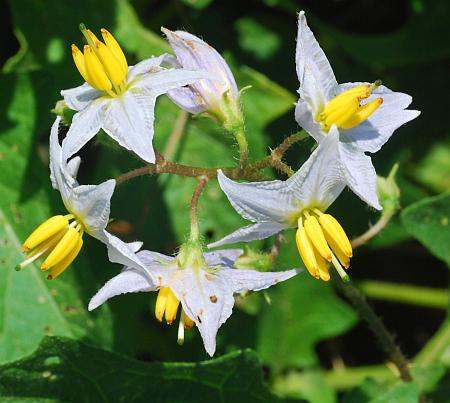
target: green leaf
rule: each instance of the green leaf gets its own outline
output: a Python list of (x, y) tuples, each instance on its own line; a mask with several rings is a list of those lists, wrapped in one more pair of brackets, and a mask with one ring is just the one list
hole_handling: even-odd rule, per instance
[[(263, 310), (258, 335), (257, 350), (263, 361), (274, 364), (275, 369), (283, 369), (287, 367), (303, 367), (310, 366), (320, 363), (314, 350), (315, 344), (324, 339), (336, 336), (346, 331), (356, 323), (357, 317), (350, 307), (335, 295), (331, 284), (316, 280), (305, 271), (289, 281), (278, 285), (272, 292), (272, 300), (277, 301)], [(282, 267), (298, 267), (301, 263), (296, 247), (293, 241), (294, 233), (289, 231), (286, 236), (288, 242), (282, 246), (280, 260)]]
[(413, 171), (414, 179), (436, 192), (444, 192), (450, 189), (450, 137), (445, 141), (439, 142), (433, 145), (422, 160), (418, 164)]
[[(88, 257), (83, 251), (74, 265), (58, 279), (50, 282), (46, 280), (46, 275), (33, 265), (25, 268), (20, 272), (14, 271), (14, 267), (25, 258), (20, 254), (21, 243), (36, 226), (55, 213), (65, 211), (58, 192), (51, 189), (46, 148), (38, 144), (34, 139), (37, 121), (37, 103), (32, 84), (35, 75), (21, 74), (0, 75), (0, 85), (7, 90), (2, 93), (2, 101), (5, 105), (5, 118), (0, 129), (0, 233), (1, 246), (0, 251), (0, 334), (0, 363), (16, 359), (33, 351), (45, 334), (53, 334), (84, 338), (108, 347), (112, 345), (111, 318), (107, 309), (95, 318), (86, 311), (87, 300), (94, 292), (96, 285), (93, 275), (95, 265), (93, 256)], [(106, 252), (103, 257), (106, 263)]]
[(215, 402), (280, 402), (280, 400), (269, 392), (262, 379), (262, 369), (256, 356), (251, 350), (239, 351), (208, 361), (196, 363), (144, 363), (86, 345), (69, 339), (56, 337), (47, 337), (42, 342), (38, 350), (32, 355), (22, 360), (1, 366), (0, 371), (0, 396), (18, 401), (25, 398), (54, 399), (60, 401), (81, 401), (104, 402), (114, 401), (153, 402), (167, 402), (169, 397), (171, 402)]
[(183, 3), (195, 9), (199, 9), (200, 10), (205, 8), (209, 6), (213, 1), (214, 0), (181, 0), (182, 2)]
[(420, 389), (417, 383), (414, 382), (406, 383), (398, 381), (391, 385), (384, 383), (379, 383), (372, 379), (366, 379), (359, 387), (345, 395), (343, 401), (345, 403), (416, 403), (419, 401), (420, 393)]
[(450, 250), (448, 246), (450, 245), (450, 193), (448, 192), (438, 196), (428, 198), (418, 202), (406, 208), (401, 214), (402, 222), (407, 231), (429, 249), (432, 254), (450, 264)]
[(245, 17), (238, 19), (235, 23), (235, 27), (238, 33), (238, 39), (240, 47), (244, 50), (252, 54), (257, 58), (263, 60), (271, 58), (281, 48), (281, 39), (278, 35), (256, 20), (250, 17)]

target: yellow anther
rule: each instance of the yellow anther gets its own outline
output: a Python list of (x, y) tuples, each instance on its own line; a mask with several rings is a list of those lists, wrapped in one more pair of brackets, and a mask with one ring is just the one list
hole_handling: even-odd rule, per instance
[(53, 236), (67, 228), (68, 228), (69, 222), (68, 218), (66, 216), (58, 215), (50, 218), (43, 223), (34, 230), (31, 234), (25, 241), (22, 248), (22, 252), (26, 252)]
[(313, 247), (309, 240), (304, 227), (300, 225), (296, 233), (296, 242), (299, 253), (309, 273), (316, 278), (320, 278), (320, 274), (318, 270), (317, 260), (316, 260), (314, 252)]
[(88, 77), (85, 66), (84, 56), (82, 52), (80, 51), (76, 45), (72, 44), (71, 48), (72, 52), (72, 56), (75, 64), (79, 72), (83, 78), (86, 82), (88, 81)]
[(158, 293), (158, 294), (155, 307), (155, 316), (157, 320), (161, 322), (165, 312), (166, 307), (167, 299), (170, 289), (168, 288), (161, 288)]
[(338, 95), (327, 103), (322, 113), (326, 115), (331, 113), (336, 110), (346, 106), (349, 101), (355, 100), (359, 101), (366, 98), (370, 95), (370, 88), (371, 88), (370, 84), (365, 84), (358, 86), (354, 87)]
[(333, 111), (329, 115), (325, 115), (324, 122), (326, 127), (331, 127), (334, 123), (337, 127), (341, 127), (343, 123), (354, 115), (358, 111), (359, 101), (355, 98), (353, 98), (348, 100), (345, 105)]
[(319, 275), (321, 280), (325, 281), (329, 281), (330, 280), (330, 276), (328, 266), (329, 266), (326, 260), (320, 255), (316, 249), (314, 249), (314, 252), (317, 263), (317, 267)]
[(169, 289), (169, 293), (168, 293), (166, 305), (165, 316), (167, 324), (172, 324), (175, 319), (176, 319), (178, 307), (180, 303), (180, 302), (176, 297), (173, 292)]
[(108, 77), (114, 85), (119, 86), (124, 80), (126, 75), (126, 71), (122, 67), (120, 63), (117, 59), (112, 52), (103, 42), (97, 41), (95, 44), (97, 53), (99, 57), (105, 71)]
[(128, 66), (126, 58), (120, 46), (112, 34), (104, 28), (102, 28), (101, 31), (102, 36), (104, 41), (106, 45), (111, 51), (119, 62), (121, 66), (125, 73), (128, 71)]
[(378, 98), (360, 107), (357, 112), (348, 119), (345, 122), (341, 123), (341, 127), (345, 129), (349, 129), (356, 126), (368, 118), (380, 107), (383, 102), (383, 98)]
[(333, 252), (336, 256), (337, 258), (345, 269), (348, 269), (350, 265), (350, 257), (343, 253), (342, 249), (340, 248), (333, 238), (329, 237), (328, 236), (327, 241)]
[(128, 65), (124, 54), (119, 45), (112, 35), (104, 28), (101, 31), (105, 43), (101, 42), (91, 30), (87, 29), (84, 24), (80, 24), (80, 29), (84, 36), (88, 44), (84, 46), (83, 53), (74, 45), (72, 45), (72, 53), (75, 64), (78, 70), (87, 83), (99, 90), (107, 92), (111, 96), (118, 96), (126, 89), (126, 85), (125, 81), (128, 73)]
[(86, 45), (84, 47), (84, 58), (86, 71), (88, 80), (87, 81), (91, 86), (99, 90), (108, 91), (112, 89), (112, 84), (107, 75), (100, 61), (90, 46)]
[[(96, 37), (96, 36), (90, 29), (86, 29), (86, 31), (89, 37), (92, 42), (92, 44), (90, 41), (88, 42), (91, 47), (93, 42), (93, 44), (94, 44), (100, 40)], [(88, 38), (85, 39), (89, 40), (88, 39)], [(86, 35), (84, 36), (86, 37)]]
[(310, 216), (304, 221), (304, 226), (309, 239), (310, 239), (315, 248), (322, 257), (323, 258), (331, 263), (331, 252), (326, 240), (324, 234), (320, 225), (316, 217)]
[(53, 267), (50, 273), (47, 277), (48, 281), (56, 278), (65, 271), (67, 267), (69, 267), (78, 255), (82, 247), (83, 243), (83, 241), (81, 237), (79, 237), (76, 245), (74, 249), (61, 261)]
[(72, 252), (77, 246), (80, 235), (76, 228), (69, 228), (65, 234), (48, 256), (42, 265), (41, 270), (45, 271), (61, 262), (65, 258), (72, 253)]
[(338, 95), (326, 104), (323, 110), (318, 116), (317, 120), (321, 123), (324, 130), (328, 130), (333, 124), (340, 128), (348, 129), (356, 126), (365, 120), (376, 111), (383, 101), (381, 97), (364, 105), (360, 105), (360, 102), (370, 96), (373, 90), (379, 86), (381, 82), (377, 81), (373, 84), (363, 84), (349, 89)]
[(349, 240), (343, 229), (337, 220), (332, 216), (328, 214), (322, 214), (319, 218), (319, 222), (322, 227), (325, 236), (329, 244), (330, 243), (330, 239), (335, 241), (337, 247), (341, 250), (343, 254), (350, 258), (352, 255), (352, 248)]

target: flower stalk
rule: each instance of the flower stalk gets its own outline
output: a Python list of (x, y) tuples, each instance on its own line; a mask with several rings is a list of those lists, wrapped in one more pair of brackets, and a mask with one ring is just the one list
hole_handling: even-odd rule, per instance
[(190, 233), (190, 241), (194, 242), (198, 242), (200, 238), (200, 234), (198, 220), (198, 205), (199, 199), (204, 188), (209, 179), (203, 176), (199, 180), (196, 189), (195, 189), (191, 200), (190, 215), (191, 222)]

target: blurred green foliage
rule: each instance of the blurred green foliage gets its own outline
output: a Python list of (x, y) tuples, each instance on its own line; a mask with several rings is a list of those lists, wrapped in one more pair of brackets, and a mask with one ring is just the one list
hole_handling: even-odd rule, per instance
[[(385, 176), (396, 161), (400, 164), (398, 179), (404, 212), (364, 248), (356, 252), (350, 273), (354, 279), (379, 279), (448, 289), (448, 273), (440, 259), (450, 264), (449, 243), (450, 130), (445, 118), (448, 114), (450, 6), (446, 0), (360, 1), (323, 2), (282, 0), (248, 1), (229, 8), (229, 2), (212, 1), (80, 0), (75, 6), (55, 0), (11, 0), (4, 16), (9, 47), (0, 80), (0, 362), (0, 395), (17, 402), (22, 398), (75, 401), (81, 390), (90, 401), (116, 401), (121, 396), (139, 401), (150, 395), (169, 401), (198, 401), (199, 395), (227, 401), (278, 401), (262, 384), (261, 364), (267, 381), (280, 393), (314, 402), (415, 402), (424, 391), (444, 403), (449, 386), (448, 362), (443, 359), (449, 340), (447, 332), (436, 332), (446, 313), (409, 307), (402, 311), (387, 303), (377, 305), (411, 358), (437, 336), (440, 343), (411, 385), (398, 383), (383, 364), (385, 358), (354, 312), (331, 286), (303, 275), (269, 290), (265, 298), (258, 294), (240, 300), (231, 319), (219, 330), (218, 355), (230, 353), (207, 363), (183, 364), (169, 362), (206, 360), (197, 330), (188, 333), (185, 347), (176, 346), (176, 328), (162, 326), (151, 316), (154, 302), (148, 294), (122, 296), (90, 314), (85, 306), (98, 287), (121, 268), (108, 262), (103, 246), (91, 238), (73, 266), (56, 281), (48, 282), (35, 266), (18, 273), (12, 269), (21, 259), (19, 244), (38, 223), (64, 209), (57, 192), (52, 190), (48, 176), (48, 132), (54, 116), (49, 112), (60, 98), (60, 90), (82, 84), (70, 55), (70, 43), (82, 44), (82, 37), (77, 28), (81, 21), (95, 31), (104, 26), (115, 34), (132, 64), (146, 57), (171, 51), (159, 32), (160, 25), (196, 33), (226, 55), (240, 87), (251, 86), (242, 96), (252, 160), (259, 158), (298, 128), (292, 116), (297, 87), (294, 62), (296, 12), (305, 8), (309, 21), (330, 60), (339, 82), (381, 79), (392, 89), (413, 94), (413, 108), (423, 112), (417, 120), (400, 129), (373, 159), (378, 172)], [(188, 224), (188, 205), (195, 182), (191, 179), (163, 176), (139, 178), (118, 188), (112, 202), (112, 229), (125, 240), (144, 240), (146, 248), (170, 254), (185, 240)], [(182, 163), (205, 166), (235, 165), (238, 153), (231, 139), (207, 119), (191, 118), (171, 158)], [(96, 183), (140, 166), (138, 161), (100, 137), (82, 151), (81, 183)], [(243, 224), (215, 183), (209, 183), (200, 205), (200, 222), (205, 241), (221, 237)], [(332, 208), (352, 237), (363, 232), (379, 217), (346, 191)], [(180, 112), (167, 98), (159, 99), (156, 112), (155, 146), (164, 152)], [(287, 231), (276, 268), (282, 269), (302, 266), (294, 244), (294, 234)], [(297, 169), (306, 158), (313, 143), (307, 140), (288, 152), (288, 162)], [(133, 358), (163, 361), (167, 364), (141, 363)], [(64, 336), (74, 340), (47, 337), (34, 355), (44, 335)], [(269, 251), (271, 240), (254, 244)], [(250, 346), (256, 353), (238, 351)]]

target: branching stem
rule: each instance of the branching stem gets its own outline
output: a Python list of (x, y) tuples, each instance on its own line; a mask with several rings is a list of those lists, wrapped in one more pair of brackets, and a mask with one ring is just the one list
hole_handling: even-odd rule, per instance
[(247, 165), (243, 168), (239, 167), (220, 167), (206, 168), (186, 165), (173, 162), (166, 159), (163, 155), (156, 153), (156, 160), (154, 164), (149, 164), (145, 166), (125, 173), (117, 177), (116, 181), (118, 185), (136, 177), (161, 173), (168, 173), (188, 177), (198, 177), (202, 176), (211, 179), (216, 178), (218, 169), (222, 169), (227, 176), (232, 179), (246, 179), (251, 180), (260, 171), (271, 166), (283, 164), (283, 172), (289, 175), (293, 172), (292, 169), (282, 162), (281, 159), (284, 154), (293, 144), (306, 138), (307, 135), (303, 130), (288, 137), (266, 157), (251, 165)]

